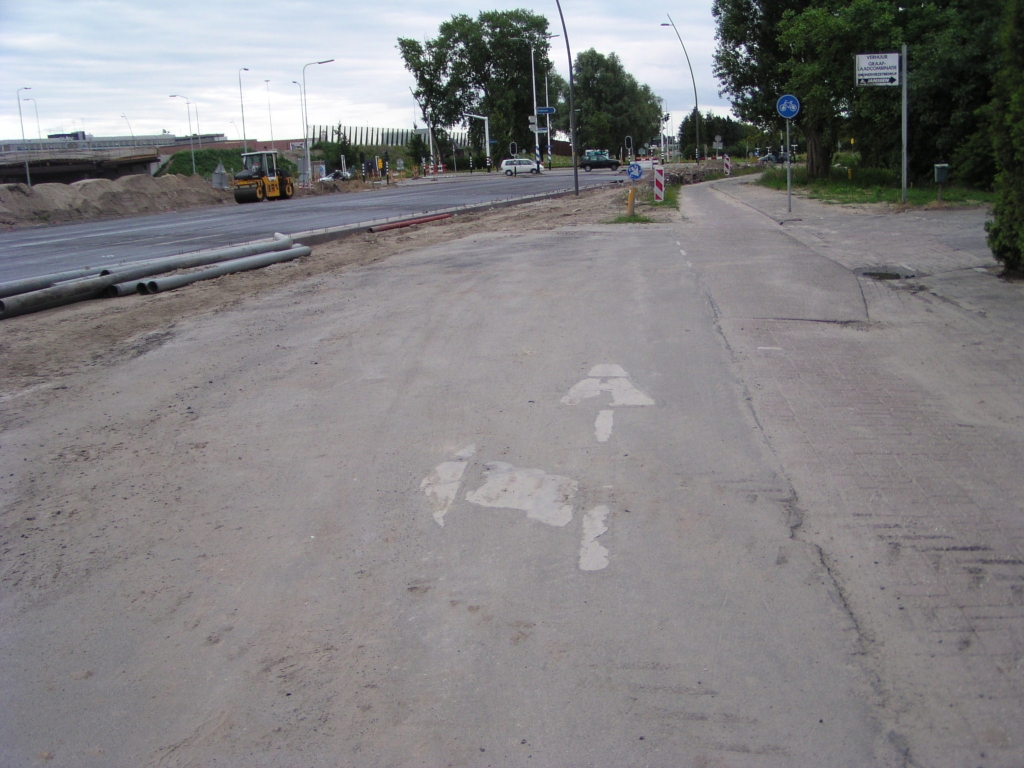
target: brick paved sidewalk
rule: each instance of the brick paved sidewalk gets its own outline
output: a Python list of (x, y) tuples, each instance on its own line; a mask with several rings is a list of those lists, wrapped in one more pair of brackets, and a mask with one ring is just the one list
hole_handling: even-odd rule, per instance
[[(893, 743), (905, 751), (908, 766), (1022, 766), (1024, 762), (1024, 410), (1020, 396), (1024, 287), (997, 280), (984, 247), (983, 210), (891, 215), (848, 211), (800, 199), (791, 218), (785, 215), (785, 196), (753, 186), (730, 184), (723, 191), (695, 190), (684, 195), (684, 235), (703, 244), (693, 266), (704, 277), (740, 375), (749, 389), (752, 407), (797, 494), (802, 520), (793, 535), (818, 546), (838, 594), (856, 622), (863, 662), (875, 676)], [(901, 264), (914, 278), (889, 282), (857, 277), (868, 318), (800, 317), (766, 314), (730, 299), (737, 290), (715, 277), (715, 242), (728, 244), (730, 260), (764, 261), (765, 243), (782, 231), (791, 236), (790, 263), (820, 273), (823, 260), (848, 268)], [(835, 291), (852, 308), (849, 285)], [(745, 231), (748, 245), (737, 244), (736, 231)]]

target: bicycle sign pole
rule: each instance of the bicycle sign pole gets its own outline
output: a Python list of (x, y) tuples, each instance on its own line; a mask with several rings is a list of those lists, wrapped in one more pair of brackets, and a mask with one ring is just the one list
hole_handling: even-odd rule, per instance
[(777, 110), (780, 116), (786, 120), (786, 146), (787, 168), (787, 211), (792, 213), (792, 156), (790, 136), (790, 125), (792, 118), (798, 114), (800, 109), (800, 102), (794, 95), (787, 94), (780, 97), (777, 102)]

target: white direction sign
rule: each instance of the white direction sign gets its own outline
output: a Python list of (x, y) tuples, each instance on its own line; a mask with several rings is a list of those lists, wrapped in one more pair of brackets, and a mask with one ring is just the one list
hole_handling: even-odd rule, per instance
[(856, 86), (897, 86), (901, 85), (900, 74), (900, 53), (874, 53), (872, 54), (860, 54), (856, 56)]

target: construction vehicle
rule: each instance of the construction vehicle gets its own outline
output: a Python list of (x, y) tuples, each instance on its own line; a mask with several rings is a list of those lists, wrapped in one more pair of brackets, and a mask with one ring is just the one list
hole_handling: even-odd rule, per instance
[(277, 150), (242, 153), (244, 169), (234, 175), (233, 187), (235, 200), (239, 203), (291, 198), (294, 193), (293, 181), (289, 171), (277, 167)]

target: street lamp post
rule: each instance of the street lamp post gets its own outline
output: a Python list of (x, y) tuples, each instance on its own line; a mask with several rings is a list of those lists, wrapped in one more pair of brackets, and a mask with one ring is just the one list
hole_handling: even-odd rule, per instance
[(133, 131), (129, 121), (125, 114), (122, 114), (122, 118), (125, 119), (128, 125), (129, 129), (133, 142), (133, 146), (137, 148), (137, 143), (135, 139)]
[(37, 138), (41, 143), (41, 130), (39, 118), (38, 113), (38, 108), (37, 103), (35, 99), (30, 97), (26, 97), (22, 100), (26, 101), (30, 101), (33, 103), (37, 125)]
[(191, 102), (184, 96), (178, 95), (171, 95), (170, 98), (181, 98), (185, 99), (189, 124), (189, 131), (190, 149), (193, 175), (196, 175), (196, 169), (194, 153), (193, 137), (191, 125), (191, 110), (190, 106)]
[[(303, 128), (303, 135), (304, 135), (306, 123), (304, 101), (305, 101), (303, 88), (302, 84), (294, 80), (292, 82), (298, 86), (300, 93), (300, 116)], [(310, 179), (309, 169), (307, 167), (305, 171), (306, 181)], [(303, 174), (301, 171), (299, 180), (301, 185), (303, 182)]]
[(578, 163), (576, 141), (576, 118), (574, 104), (574, 82), (573, 65), (569, 40), (562, 10), (560, 4), (560, 0), (556, 0), (565, 39), (567, 53), (569, 66), (570, 126), (570, 140), (573, 157), (574, 187), (575, 195), (579, 196), (578, 167)]
[[(30, 90), (32, 87), (23, 87), (16, 90), (16, 99), (18, 104), (19, 116), (19, 121), (21, 126), (22, 140), (24, 146), (26, 140), (25, 137), (22, 113), (20, 92), (23, 90)], [(27, 187), (32, 188), (29, 165), (28, 153), (26, 149), (25, 162), (25, 166)]]
[(695, 125), (696, 147), (696, 158), (698, 166), (700, 165), (700, 154), (699, 125), (700, 119), (697, 89), (691, 63), (690, 62), (687, 51), (680, 35), (670, 15), (666, 14), (669, 19), (669, 24), (661, 23), (662, 27), (671, 26), (675, 32), (683, 49), (690, 72), (694, 90), (695, 100)]
[(308, 137), (308, 103), (306, 100), (307, 91), (306, 90), (305, 71), (308, 66), (315, 65), (319, 65), (333, 62), (335, 60), (331, 59), (307, 63), (303, 66), (302, 75), (302, 87), (304, 111), (304, 135), (305, 149), (306, 169), (310, 179), (312, 179), (311, 168), (310, 149)]
[[(536, 78), (535, 67), (535, 40), (532, 38), (512, 38), (509, 40), (515, 40), (529, 43), (531, 52), (531, 82), (533, 101), (533, 131), (535, 135), (535, 165), (538, 171), (540, 170), (541, 154), (539, 140), (537, 104)], [(548, 128), (550, 132), (550, 115), (548, 116)], [(547, 38), (558, 37), (558, 35), (548, 35)], [(549, 134), (549, 156), (550, 154), (550, 133)], [(547, 75), (545, 75), (546, 89), (547, 87)], [(549, 167), (551, 161), (549, 157)]]
[(197, 104), (193, 102), (191, 107), (194, 108), (196, 116), (196, 129), (198, 145), (200, 150), (202, 149), (201, 130), (199, 120), (198, 108)]
[(247, 152), (247, 138), (245, 129), (244, 114), (244, 104), (242, 88), (241, 71), (249, 71), (249, 69), (244, 67), (238, 70), (239, 91), (240, 97), (240, 105), (242, 124), (243, 152)]
[(270, 96), (269, 85), (269, 79), (265, 80), (267, 90), (268, 108), (268, 115), (270, 127), (271, 141), (272, 148), (274, 148), (274, 141), (272, 119), (272, 113)]

